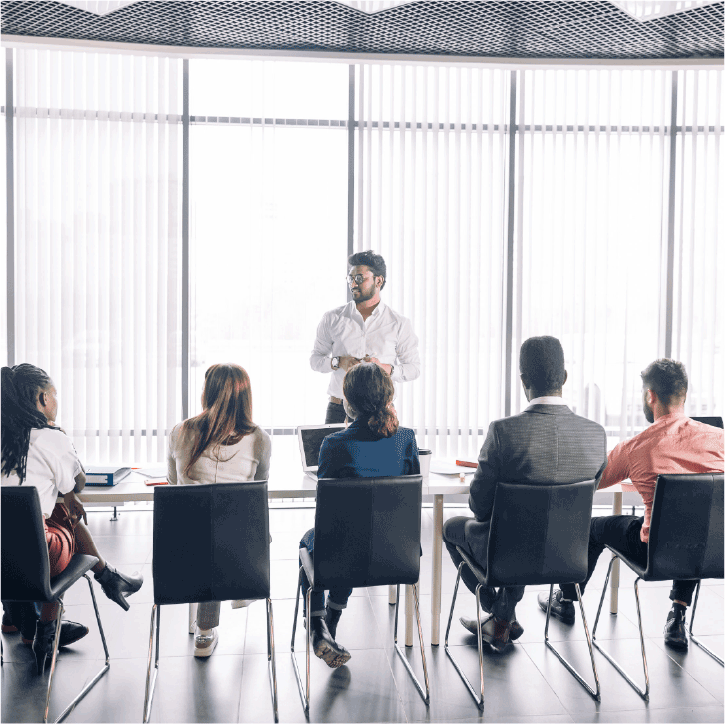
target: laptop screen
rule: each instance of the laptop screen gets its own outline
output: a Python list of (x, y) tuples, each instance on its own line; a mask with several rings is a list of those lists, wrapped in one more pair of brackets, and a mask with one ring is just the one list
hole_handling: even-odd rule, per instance
[(718, 416), (706, 416), (704, 417), (692, 417), (693, 420), (719, 428), (723, 428), (723, 418)]
[(320, 427), (304, 428), (299, 428), (299, 434), (304, 457), (304, 468), (307, 470), (313, 468), (317, 468), (319, 459), (319, 453), (323, 439), (329, 435), (344, 429), (344, 424)]

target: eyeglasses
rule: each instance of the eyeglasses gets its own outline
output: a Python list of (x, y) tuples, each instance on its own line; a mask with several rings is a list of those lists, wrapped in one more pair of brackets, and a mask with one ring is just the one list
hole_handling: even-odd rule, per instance
[(365, 281), (366, 277), (362, 274), (357, 274), (353, 276), (347, 276), (346, 278), (348, 285), (355, 283), (359, 285)]

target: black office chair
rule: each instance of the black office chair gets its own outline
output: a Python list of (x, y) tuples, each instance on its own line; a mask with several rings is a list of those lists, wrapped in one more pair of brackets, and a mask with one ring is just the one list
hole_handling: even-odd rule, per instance
[[(484, 709), (484, 686), (481, 623), (480, 589), (484, 586), (494, 587), (551, 584), (545, 630), (545, 643), (574, 677), (597, 701), (601, 701), (599, 681), (593, 655), (592, 645), (580, 596), (579, 604), (589, 650), (596, 687), (596, 692), (561, 655), (549, 641), (548, 632), (554, 583), (575, 583), (579, 594), (578, 582), (584, 580), (587, 574), (589, 533), (595, 480), (565, 485), (544, 485), (497, 483), (487, 550), (487, 566), (484, 570), (462, 548), (456, 547), (464, 560), (459, 566), (444, 643), (445, 651), (480, 709)], [(450, 651), (448, 640), (463, 565), (468, 566), (479, 582), (476, 589), (480, 683), (480, 696), (476, 693)]]
[[(691, 580), (709, 578), (723, 578), (723, 473), (709, 474), (674, 474), (658, 476), (653, 503), (646, 565), (632, 560), (611, 546), (607, 546), (613, 554), (608, 570), (592, 634), (593, 643), (633, 688), (648, 702), (650, 688), (638, 591), (638, 581)], [(603, 649), (596, 640), (596, 630), (613, 563), (618, 557), (637, 574), (634, 585), (645, 680), (645, 691), (640, 689), (608, 652)], [(689, 633), (692, 640), (722, 665), (722, 661), (691, 634), (699, 593), (698, 583), (690, 624)]]
[[(242, 599), (267, 599), (267, 619), (268, 666), (275, 723), (278, 721), (278, 708), (272, 606), (270, 595), (270, 552), (267, 481), (156, 487), (154, 494), (153, 560), (154, 600), (151, 616), (150, 642), (143, 721), (148, 722), (159, 667), (160, 609), (162, 605)], [(156, 646), (154, 674), (151, 680), (151, 663), (154, 635), (154, 619), (156, 624)]]
[[(55, 721), (63, 721), (110, 667), (109, 654), (91, 580), (86, 573), (99, 562), (96, 557), (78, 553), (74, 555), (66, 569), (51, 579), (49, 556), (38, 491), (35, 486), (2, 486), (1, 529), (2, 563), (0, 584), (3, 600), (18, 602), (50, 602), (61, 601), (66, 590), (82, 577), (87, 579), (105, 653), (105, 665), (72, 701)], [(43, 722), (48, 720), (50, 698), (57, 657), (63, 607), (60, 605), (58, 613)]]
[[(429, 704), (429, 685), (419, 607), (418, 586), (420, 559), (422, 480), (420, 475), (394, 477), (342, 479), (319, 479), (317, 486), (314, 556), (304, 548), (299, 549), (301, 561), (291, 642), (291, 653), (299, 690), (305, 714), (309, 713), (310, 691), (311, 594), (313, 590), (322, 591), (335, 587), (354, 588), (397, 584), (398, 592), (395, 607), (394, 642), (395, 648), (425, 703)], [(397, 642), (397, 632), (400, 584), (412, 584), (413, 590), (425, 684), (425, 693)], [(302, 683), (294, 648), (303, 569), (310, 583), (306, 604), (306, 689)]]

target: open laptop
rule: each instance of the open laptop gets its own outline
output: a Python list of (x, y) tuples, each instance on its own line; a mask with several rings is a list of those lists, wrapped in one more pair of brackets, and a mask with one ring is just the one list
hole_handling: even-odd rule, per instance
[(297, 432), (303, 469), (306, 475), (316, 480), (319, 461), (319, 452), (324, 438), (345, 428), (345, 424), (326, 424), (328, 425), (301, 426), (297, 428)]

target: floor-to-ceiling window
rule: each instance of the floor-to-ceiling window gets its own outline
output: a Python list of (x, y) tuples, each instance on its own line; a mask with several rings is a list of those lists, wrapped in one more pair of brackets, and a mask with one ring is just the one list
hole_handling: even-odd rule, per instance
[[(236, 361), (251, 373), (256, 422), (278, 432), (323, 420), (327, 377), (312, 371), (307, 361), (321, 313), (346, 302), (345, 259), (350, 249), (372, 248), (385, 256), (390, 272), (383, 299), (411, 319), (421, 343), (422, 377), (399, 388), (397, 403), (401, 419), (440, 455), (474, 454), (490, 420), (524, 408), (517, 372), (518, 346), (530, 334), (555, 334), (564, 344), (570, 377), (564, 395), (577, 412), (604, 423), (612, 436), (630, 435), (642, 426), (638, 373), (653, 359), (668, 353), (685, 361), (691, 378), (690, 414), (722, 414), (722, 315), (717, 279), (724, 263), (718, 196), (722, 154), (722, 71), (620, 70), (513, 70), (432, 63), (349, 64), (337, 62), (253, 61), (191, 58), (185, 80), (180, 60), (98, 53), (15, 50), (13, 54), (14, 267), (4, 300), (12, 299), (16, 310), (4, 337), (8, 359), (35, 363), (49, 370), (61, 391), (61, 421), (86, 460), (160, 461), (169, 428), (182, 417), (185, 390), (190, 415), (198, 411), (204, 370), (213, 362)], [(185, 159), (188, 163), (188, 199), (182, 194)], [(189, 114), (183, 112), (184, 83), (189, 94)], [(182, 284), (184, 264), (190, 269), (188, 285)], [(188, 129), (188, 158), (181, 142)], [(188, 363), (181, 350), (188, 336)]]

